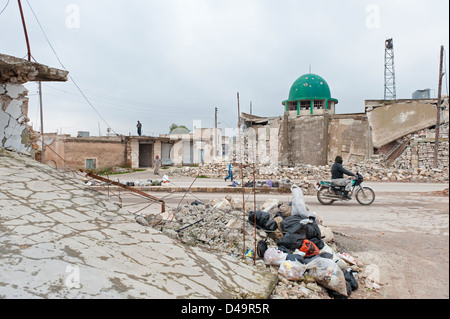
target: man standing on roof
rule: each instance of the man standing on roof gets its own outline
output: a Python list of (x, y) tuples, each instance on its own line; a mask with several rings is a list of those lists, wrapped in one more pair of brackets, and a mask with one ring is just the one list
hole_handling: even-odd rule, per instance
[(141, 136), (142, 123), (141, 125), (140, 121), (137, 121), (137, 127), (136, 125), (137, 129), (138, 136)]
[(345, 169), (342, 164), (343, 160), (341, 156), (337, 156), (331, 170), (332, 178), (332, 183), (337, 186), (341, 186), (345, 187), (344, 194), (343, 192), (343, 197), (347, 199), (351, 199), (348, 194), (351, 188), (352, 183), (353, 182), (349, 179), (344, 178), (344, 174), (350, 176), (355, 176), (355, 174)]

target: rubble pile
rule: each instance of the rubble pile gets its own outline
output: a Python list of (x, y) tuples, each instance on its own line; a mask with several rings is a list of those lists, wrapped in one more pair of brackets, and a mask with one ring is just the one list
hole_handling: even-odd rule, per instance
[[(241, 199), (229, 195), (225, 198), (215, 199), (205, 203), (195, 200), (189, 205), (182, 205), (168, 212), (157, 215), (136, 214), (136, 221), (142, 225), (155, 228), (187, 245), (198, 246), (231, 255), (257, 267), (270, 268), (271, 272), (278, 274), (279, 280), (273, 291), (271, 298), (278, 299), (299, 299), (348, 298), (363, 279), (368, 279), (363, 265), (346, 253), (338, 251), (332, 230), (324, 225), (323, 220), (308, 208), (303, 199), (303, 192), (301, 188), (292, 186), (293, 200), (289, 203), (282, 203), (277, 199), (270, 199), (260, 206), (253, 203), (243, 203)], [(365, 287), (372, 289), (380, 288), (376, 282), (366, 281)]]
[[(383, 156), (379, 155), (373, 155), (370, 159), (362, 163), (347, 163), (344, 167), (353, 172), (358, 172), (363, 175), (365, 181), (376, 182), (411, 182), (434, 183), (447, 183), (449, 180), (449, 169), (437, 169), (429, 167), (410, 169), (392, 167), (390, 168), (385, 166)], [(300, 164), (294, 167), (284, 167), (275, 165), (265, 166), (260, 165), (256, 170), (255, 175), (257, 180), (262, 181), (270, 181), (282, 183), (287, 180), (293, 183), (300, 184), (307, 193), (314, 192), (314, 186), (318, 179), (323, 180), (330, 179), (331, 173), (331, 165), (320, 166), (304, 165)], [(222, 163), (215, 163), (211, 164), (204, 164), (198, 167), (186, 167), (172, 170), (170, 175), (179, 176), (185, 176), (194, 177), (200, 175), (207, 176), (213, 178), (222, 178), (227, 176), (226, 164)], [(244, 170), (244, 181), (249, 180), (253, 178), (253, 172), (249, 167)], [(240, 174), (239, 169), (235, 168), (235, 173), (236, 179), (240, 179)], [(423, 145), (428, 148), (426, 152), (430, 152), (429, 146)], [(432, 165), (432, 160), (428, 165)]]
[[(395, 168), (407, 168), (416, 166), (433, 171), (434, 157), (435, 149), (434, 145), (435, 137), (435, 129), (425, 129), (409, 135), (407, 137), (410, 141), (409, 145), (400, 157), (399, 157), (394, 165)], [(448, 140), (449, 126), (449, 122), (440, 127), (440, 136), (441, 142), (439, 143), (438, 154), (438, 167), (443, 169), (441, 171), (448, 171), (449, 167), (449, 144)]]
[[(424, 129), (403, 137), (401, 141), (407, 142), (405, 149), (388, 167), (387, 160), (383, 154), (377, 154), (363, 162), (354, 163), (350, 162), (345, 163), (345, 167), (351, 171), (361, 173), (366, 181), (403, 182), (445, 183), (449, 181), (449, 122), (440, 126), (439, 134), (440, 138), (438, 157), (438, 169), (434, 168), (434, 153), (435, 129)], [(258, 164), (255, 172), (257, 180), (265, 180), (280, 181), (285, 178), (297, 183), (304, 183), (303, 188), (308, 190), (308, 185), (314, 184), (317, 179), (330, 179), (331, 165), (317, 166), (299, 164), (294, 167), (286, 167), (275, 164)], [(171, 174), (194, 177), (201, 175), (216, 178), (222, 178), (227, 176), (228, 163), (205, 163), (195, 167), (185, 167), (173, 170)], [(244, 169), (244, 179), (253, 179), (253, 169), (251, 165)], [(234, 167), (235, 178), (240, 179), (241, 174), (239, 168)]]

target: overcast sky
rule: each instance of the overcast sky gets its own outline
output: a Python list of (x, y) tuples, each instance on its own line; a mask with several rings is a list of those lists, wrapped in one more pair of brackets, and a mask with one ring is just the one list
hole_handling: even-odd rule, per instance
[[(432, 88), (432, 95), (437, 96), (440, 45), (449, 48), (449, 0), (371, 0), (322, 0), (314, 1), (292, 0), (130, 0), (124, 1), (88, 0), (22, 0), (33, 58), (40, 63), (62, 69), (30, 9), (30, 3), (60, 60), (99, 114), (85, 100), (72, 82), (43, 84), (44, 132), (59, 132), (75, 135), (79, 131), (90, 131), (90, 135), (106, 134), (107, 124), (118, 134), (135, 135), (137, 119), (143, 122), (143, 135), (167, 133), (171, 123), (182, 124), (192, 129), (194, 120), (201, 120), (203, 127), (214, 127), (214, 108), (218, 107), (219, 127), (234, 127), (237, 122), (237, 91), (240, 95), (240, 111), (247, 112), (252, 101), (254, 115), (278, 116), (283, 114), (282, 101), (287, 99), (291, 85), (301, 75), (309, 72), (309, 67), (328, 82), (333, 98), (338, 98), (337, 113), (362, 113), (365, 99), (384, 99), (384, 40), (394, 38), (397, 98), (410, 98), (417, 89)], [(17, 0), (0, 0), (0, 23), (0, 53), (26, 58), (27, 50)], [(36, 82), (27, 85), (30, 92), (29, 116), (35, 129), (39, 130), (39, 100)], [(443, 94), (447, 94), (447, 85), (444, 80)]]

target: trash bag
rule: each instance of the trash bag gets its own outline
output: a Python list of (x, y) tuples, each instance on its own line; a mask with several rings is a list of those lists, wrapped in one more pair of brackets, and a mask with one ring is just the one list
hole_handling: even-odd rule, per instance
[(304, 239), (307, 239), (302, 235), (294, 233), (286, 233), (281, 240), (277, 243), (279, 245), (277, 246), (282, 246), (292, 251), (299, 248), (302, 244)]
[(304, 219), (309, 217), (309, 213), (307, 211), (302, 189), (295, 184), (291, 186), (292, 195), (293, 193), (292, 210), (291, 215), (298, 215), (302, 217)]
[(316, 280), (320, 284), (326, 288), (334, 291), (348, 298), (346, 280), (343, 272), (335, 262), (330, 259), (317, 256), (317, 257), (307, 264), (306, 267), (308, 274)]
[(353, 274), (353, 271), (349, 270), (345, 271), (344, 272), (344, 276), (346, 280), (350, 285), (351, 289), (351, 291), (353, 291), (357, 290), (359, 286), (358, 283)]
[[(266, 212), (262, 211), (256, 211), (256, 225), (263, 228), (266, 223), (270, 218), (270, 214)], [(253, 225), (255, 224), (255, 212), (251, 211), (250, 212), (248, 217), (248, 221)]]
[(333, 256), (332, 260), (338, 265), (341, 270), (346, 270), (348, 267), (347, 263), (343, 260), (340, 257), (334, 250), (325, 243), (323, 249), (322, 247), (320, 253), (324, 253), (325, 252), (330, 254)]
[(278, 225), (276, 221), (273, 220), (269, 220), (264, 224), (263, 229), (265, 230), (273, 232), (274, 231), (278, 229)]
[(350, 269), (350, 271), (344, 271), (344, 275), (346, 282), (346, 286), (347, 296), (344, 296), (337, 292), (332, 290), (328, 290), (328, 292), (329, 296), (335, 299), (348, 299), (349, 296), (350, 298), (351, 293), (358, 288), (358, 284), (356, 280), (353, 275), (353, 273)]
[(302, 219), (300, 216), (296, 215), (295, 216), (291, 215), (283, 219), (283, 220), (280, 224), (281, 227), (284, 232), (292, 233), (296, 233), (302, 235), (306, 238), (306, 234), (304, 231), (304, 229), (300, 223)]
[(304, 257), (298, 254), (290, 253), (288, 253), (287, 257), (286, 255), (286, 260), (289, 261), (297, 261), (303, 264), (305, 264)]
[(299, 249), (299, 251), (305, 253), (305, 257), (309, 257), (319, 255), (319, 248), (311, 241), (307, 239), (305, 239), (301, 245)]
[(321, 240), (322, 235), (319, 227), (315, 220), (308, 218), (305, 219), (298, 215), (292, 215), (283, 219), (283, 221), (279, 224), (284, 232), (296, 233), (302, 236), (306, 239), (310, 239), (316, 238)]
[(204, 203), (198, 200), (196, 200), (192, 202), (191, 205), (196, 205), (194, 206), (200, 205), (204, 205)]
[(320, 239), (316, 237), (308, 239), (315, 244), (319, 249), (319, 250), (323, 249), (325, 245), (324, 241), (323, 241)]
[(262, 258), (264, 258), (265, 253), (267, 250), (268, 249), (267, 240), (260, 240), (257, 245), (257, 255)]
[(304, 219), (300, 221), (300, 224), (305, 228), (306, 238), (309, 239), (315, 238), (320, 239), (321, 239), (321, 232), (319, 227), (317, 223), (313, 220), (309, 218), (308, 219)]
[(306, 266), (298, 261), (294, 261), (286, 260), (281, 264), (279, 269), (278, 272), (283, 276), (289, 280), (297, 281), (301, 279), (303, 275), (306, 270)]
[(279, 265), (286, 260), (287, 253), (281, 251), (274, 248), (268, 248), (265, 253), (264, 256), (264, 261), (266, 265)]

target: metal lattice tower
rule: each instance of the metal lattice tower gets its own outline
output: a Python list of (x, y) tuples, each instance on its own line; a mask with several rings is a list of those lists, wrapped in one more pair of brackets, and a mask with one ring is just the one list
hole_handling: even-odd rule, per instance
[(393, 38), (385, 40), (385, 81), (384, 100), (397, 100), (396, 93), (395, 69), (394, 64), (394, 55)]

